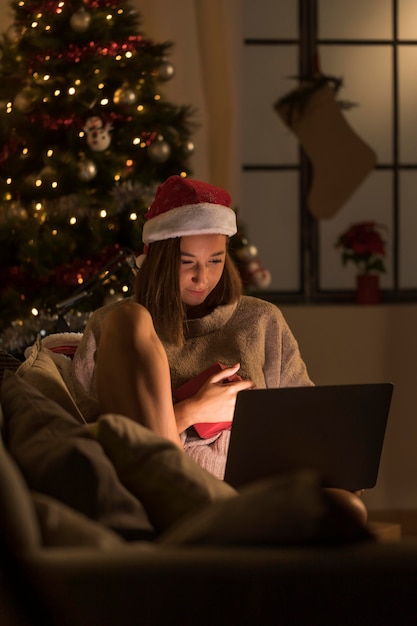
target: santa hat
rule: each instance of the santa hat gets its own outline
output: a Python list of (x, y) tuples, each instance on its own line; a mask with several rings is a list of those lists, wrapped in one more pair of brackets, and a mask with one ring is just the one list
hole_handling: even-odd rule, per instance
[(145, 244), (177, 237), (204, 234), (223, 234), (231, 237), (237, 232), (236, 215), (231, 206), (231, 196), (222, 189), (201, 181), (186, 178), (176, 175), (170, 177), (158, 187), (155, 198), (146, 215), (146, 221), (143, 228), (142, 239)]

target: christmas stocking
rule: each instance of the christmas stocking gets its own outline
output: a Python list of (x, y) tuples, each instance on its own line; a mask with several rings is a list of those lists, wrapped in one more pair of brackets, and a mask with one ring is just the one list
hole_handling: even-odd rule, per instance
[(326, 81), (318, 83), (311, 82), (302, 84), (297, 90), (279, 100), (275, 105), (275, 109), (283, 121), (297, 136), (312, 165), (313, 177), (307, 200), (308, 208), (316, 218), (331, 218), (342, 206), (375, 166), (376, 156), (372, 149), (353, 131), (346, 121), (335, 98), (335, 92)]

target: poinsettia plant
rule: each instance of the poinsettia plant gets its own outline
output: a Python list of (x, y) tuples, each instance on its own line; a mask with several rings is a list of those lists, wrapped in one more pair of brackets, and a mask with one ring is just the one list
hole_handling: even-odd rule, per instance
[(352, 225), (344, 232), (339, 237), (336, 243), (336, 247), (342, 249), (342, 262), (344, 266), (349, 262), (353, 263), (357, 266), (359, 274), (368, 274), (374, 272), (385, 273), (386, 271), (384, 260), (386, 253), (386, 243), (382, 235), (382, 231), (386, 230), (386, 227), (375, 222), (360, 222)]

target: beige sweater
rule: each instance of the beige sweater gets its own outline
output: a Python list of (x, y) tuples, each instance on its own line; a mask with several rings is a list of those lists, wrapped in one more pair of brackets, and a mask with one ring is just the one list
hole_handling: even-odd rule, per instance
[[(219, 307), (206, 317), (186, 322), (185, 333), (186, 340), (184, 346), (179, 347), (164, 343), (171, 369), (172, 389), (176, 388), (218, 360), (229, 366), (240, 361), (239, 375), (254, 382), (257, 388), (312, 385), (296, 341), (278, 307), (261, 299), (243, 295), (238, 303)], [(121, 303), (116, 303), (100, 309), (91, 316), (78, 349), (74, 357), (69, 385), (78, 405), (88, 421), (92, 421), (98, 416), (98, 406), (95, 385), (95, 354), (99, 343), (102, 320), (109, 310)], [(219, 478), (223, 477), (230, 435), (230, 431), (224, 431), (210, 440), (200, 439), (192, 428), (182, 435), (185, 451), (200, 464)]]

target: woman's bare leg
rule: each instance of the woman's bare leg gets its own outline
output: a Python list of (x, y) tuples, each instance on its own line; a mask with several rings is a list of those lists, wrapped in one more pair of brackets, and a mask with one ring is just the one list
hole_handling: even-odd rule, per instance
[(178, 432), (173, 407), (169, 366), (165, 350), (155, 331), (150, 314), (144, 307), (136, 303), (129, 302), (114, 309), (104, 319), (97, 356), (96, 374), (99, 404), (102, 413), (120, 413), (149, 428), (156, 433), (167, 438), (182, 447)]

